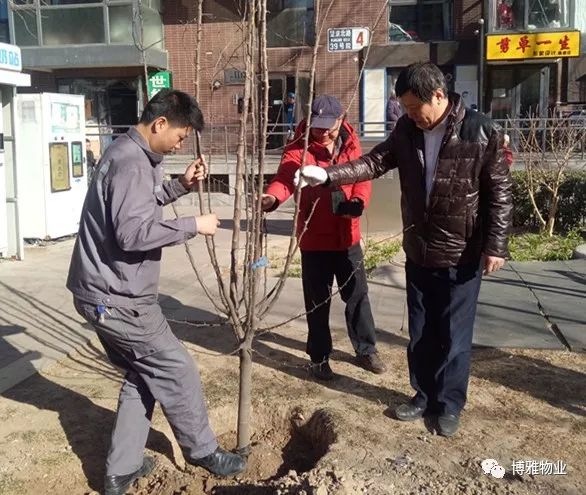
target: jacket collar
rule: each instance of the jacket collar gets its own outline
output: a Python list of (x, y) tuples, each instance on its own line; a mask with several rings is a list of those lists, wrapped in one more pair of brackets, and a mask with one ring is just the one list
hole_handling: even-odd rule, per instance
[[(465, 116), (466, 110), (459, 95), (455, 93), (449, 92), (448, 94), (448, 98), (451, 105), (450, 111), (445, 119), (446, 125), (444, 136), (441, 142), (445, 142), (453, 133), (455, 128), (461, 124)], [(425, 151), (424, 132), (415, 125), (415, 122), (405, 115), (401, 118), (406, 118), (410, 124), (410, 129), (413, 133), (414, 144), (418, 160), (421, 166), (422, 171), (425, 167)]]
[(152, 165), (155, 166), (162, 162), (165, 155), (154, 152), (150, 149), (148, 144), (143, 137), (135, 127), (131, 127), (127, 132), (127, 134), (131, 140), (132, 140), (142, 149), (149, 159)]
[(451, 92), (448, 93), (448, 98), (451, 104), (451, 108), (450, 112), (448, 116), (448, 126), (454, 125), (459, 123), (465, 118), (466, 109), (459, 94)]

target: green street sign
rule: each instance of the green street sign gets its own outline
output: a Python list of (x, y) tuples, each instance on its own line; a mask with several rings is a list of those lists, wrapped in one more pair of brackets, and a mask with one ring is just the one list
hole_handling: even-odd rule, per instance
[(172, 76), (171, 72), (167, 71), (161, 71), (154, 73), (150, 74), (147, 82), (148, 96), (149, 100), (161, 90), (172, 87)]

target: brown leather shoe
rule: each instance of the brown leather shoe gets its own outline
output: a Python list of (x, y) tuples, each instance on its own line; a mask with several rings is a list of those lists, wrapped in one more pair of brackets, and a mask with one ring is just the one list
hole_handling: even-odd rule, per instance
[(356, 355), (356, 363), (361, 367), (373, 373), (378, 374), (383, 374), (387, 370), (386, 366), (383, 362), (376, 351), (375, 353), (364, 355)]

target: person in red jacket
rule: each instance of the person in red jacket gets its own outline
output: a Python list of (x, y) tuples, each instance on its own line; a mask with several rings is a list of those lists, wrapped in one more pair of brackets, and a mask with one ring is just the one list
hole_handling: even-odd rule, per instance
[[(360, 217), (370, 199), (372, 184), (368, 181), (360, 183), (329, 188), (305, 188), (301, 194), (297, 227), (297, 235), (300, 240), (302, 268), (302, 279), (308, 328), (307, 352), (311, 358), (310, 371), (316, 379), (329, 380), (334, 376), (329, 363), (329, 356), (332, 350), (332, 341), (329, 323), (330, 300), (334, 275), (343, 300), (346, 304), (345, 314), (348, 333), (357, 356), (357, 364), (374, 373), (383, 373), (386, 369), (376, 350), (375, 326), (368, 297), (368, 289), (361, 246)], [(324, 167), (358, 158), (362, 152), (358, 136), (344, 117), (344, 111), (338, 100), (334, 96), (323, 95), (315, 98), (312, 108), (309, 144), (304, 163)], [(295, 173), (301, 166), (304, 146), (304, 135), (307, 124), (305, 120), (298, 125), (294, 140), (286, 147), (276, 176), (267, 188), (262, 200), (263, 210), (269, 212), (274, 210), (294, 193), (295, 187), (293, 182)]]

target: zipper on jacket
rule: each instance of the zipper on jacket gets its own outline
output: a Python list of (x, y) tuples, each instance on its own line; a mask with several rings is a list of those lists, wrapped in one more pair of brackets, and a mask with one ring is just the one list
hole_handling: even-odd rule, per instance
[[(437, 163), (434, 171), (434, 175), (432, 181), (432, 186), (429, 194), (430, 202), (435, 188), (437, 171), (439, 167), (440, 163), (440, 158), (443, 151), (448, 142), (454, 137), (457, 138), (460, 130), (462, 121), (458, 122), (454, 114), (454, 121), (446, 130), (450, 131), (445, 134), (440, 147), (437, 158)], [(451, 190), (453, 182), (453, 176), (455, 175), (455, 171), (453, 168), (450, 172), (450, 201), (451, 199)], [(426, 211), (435, 205), (428, 205), (426, 200), (425, 207), (425, 211)]]

